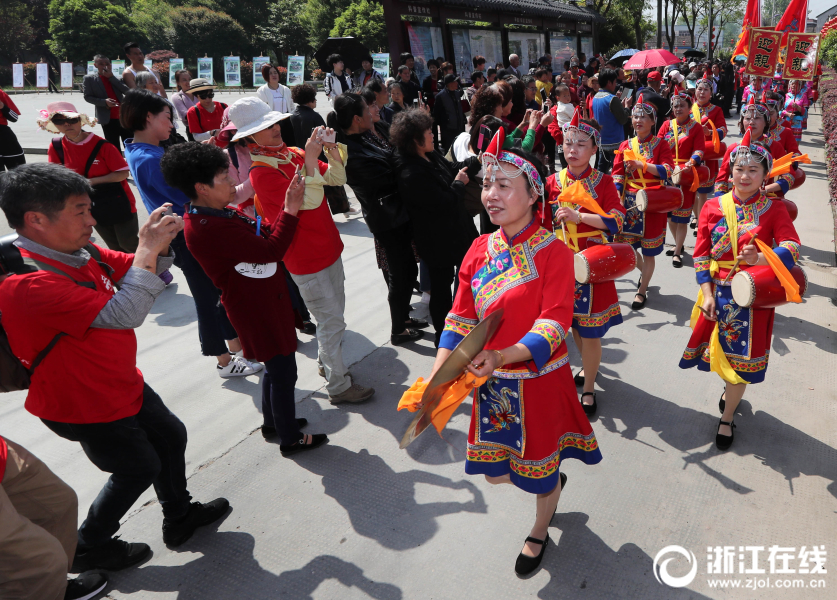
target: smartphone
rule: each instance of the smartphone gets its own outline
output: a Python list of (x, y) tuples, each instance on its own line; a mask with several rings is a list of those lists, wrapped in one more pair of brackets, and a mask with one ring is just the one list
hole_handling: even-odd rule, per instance
[(174, 215), (173, 210), (174, 209), (170, 206), (166, 208), (167, 209), (163, 212), (163, 216), (172, 216)]
[(545, 90), (546, 89), (541, 88), (540, 91), (541, 97), (543, 101), (546, 101), (547, 99), (547, 94)]
[(320, 140), (324, 143), (334, 143), (336, 140), (336, 133), (333, 131), (329, 134), (322, 130), (321, 129), (320, 136)]
[(413, 107), (418, 107), (418, 98), (415, 98), (413, 101)]

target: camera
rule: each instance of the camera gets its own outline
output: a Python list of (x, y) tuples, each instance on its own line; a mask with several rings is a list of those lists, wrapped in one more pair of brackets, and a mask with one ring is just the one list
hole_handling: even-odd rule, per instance
[(0, 276), (12, 273), (21, 273), (25, 271), (24, 262), (19, 250), (13, 243), (18, 237), (18, 233), (13, 233), (0, 237)]

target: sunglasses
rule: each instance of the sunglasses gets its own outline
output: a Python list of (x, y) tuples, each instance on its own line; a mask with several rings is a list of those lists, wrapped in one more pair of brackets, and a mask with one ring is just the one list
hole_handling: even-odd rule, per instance
[(56, 125), (63, 125), (67, 124), (72, 125), (76, 124), (80, 122), (80, 117), (74, 118), (53, 118), (52, 123)]
[(211, 91), (206, 91), (196, 92), (195, 95), (201, 99), (212, 98), (214, 97), (214, 92), (210, 90)]

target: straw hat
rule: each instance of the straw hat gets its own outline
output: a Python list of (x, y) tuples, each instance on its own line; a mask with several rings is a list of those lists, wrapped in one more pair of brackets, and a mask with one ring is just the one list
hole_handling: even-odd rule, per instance
[(207, 79), (203, 78), (198, 78), (190, 80), (190, 87), (188, 91), (190, 93), (194, 93), (202, 91), (213, 90), (217, 89), (216, 85), (210, 83)]
[(60, 114), (68, 118), (80, 118), (82, 126), (87, 125), (92, 127), (96, 125), (97, 121), (95, 118), (91, 118), (86, 114), (78, 112), (74, 105), (69, 102), (55, 102), (47, 104), (46, 109), (42, 109), (39, 113), (39, 117), (36, 121), (40, 128), (49, 132), (59, 134), (61, 133), (51, 120), (54, 115)]
[(229, 120), (237, 130), (231, 141), (235, 141), (261, 131), (282, 120), (290, 117), (291, 113), (283, 113), (276, 111), (271, 111), (269, 106), (259, 98), (253, 97), (246, 97), (238, 100), (229, 107)]

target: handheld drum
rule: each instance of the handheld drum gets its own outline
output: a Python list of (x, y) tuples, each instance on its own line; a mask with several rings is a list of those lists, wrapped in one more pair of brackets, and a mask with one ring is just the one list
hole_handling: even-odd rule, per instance
[(796, 189), (802, 185), (806, 181), (806, 176), (805, 172), (800, 168), (796, 168), (792, 173), (794, 178), (794, 182), (790, 189)]
[(574, 255), (574, 268), (576, 280), (581, 284), (596, 283), (614, 280), (631, 272), (636, 266), (636, 254), (631, 244), (619, 243), (590, 246)]
[(670, 186), (663, 186), (659, 187), (650, 187), (636, 191), (636, 205), (639, 210), (643, 212), (656, 213), (666, 213), (681, 208), (684, 200), (681, 188)]
[[(749, 308), (774, 308), (788, 303), (785, 291), (772, 269), (768, 266), (755, 266), (739, 272), (731, 280), (731, 290), (734, 301), (741, 306)], [(807, 287), (807, 277), (803, 269), (795, 265), (790, 271), (795, 281), (799, 284), (801, 297), (805, 295)]]
[[(683, 189), (690, 189), (694, 182), (694, 172), (690, 167), (682, 170), (677, 171), (672, 174), (672, 181), (675, 186), (679, 186)], [(699, 166), (694, 168), (698, 175), (698, 179), (699, 183), (706, 183), (710, 178), (710, 172), (708, 167), (704, 165)]]
[(721, 141), (719, 145), (719, 149), (717, 153), (714, 150), (714, 145), (708, 142), (705, 146), (704, 155), (704, 161), (713, 160), (721, 160), (724, 158), (727, 148), (725, 142)]
[(795, 221), (798, 215), (798, 208), (796, 204), (792, 201), (783, 197), (779, 197), (779, 201), (780, 199), (787, 209), (790, 217), (792, 221)]

